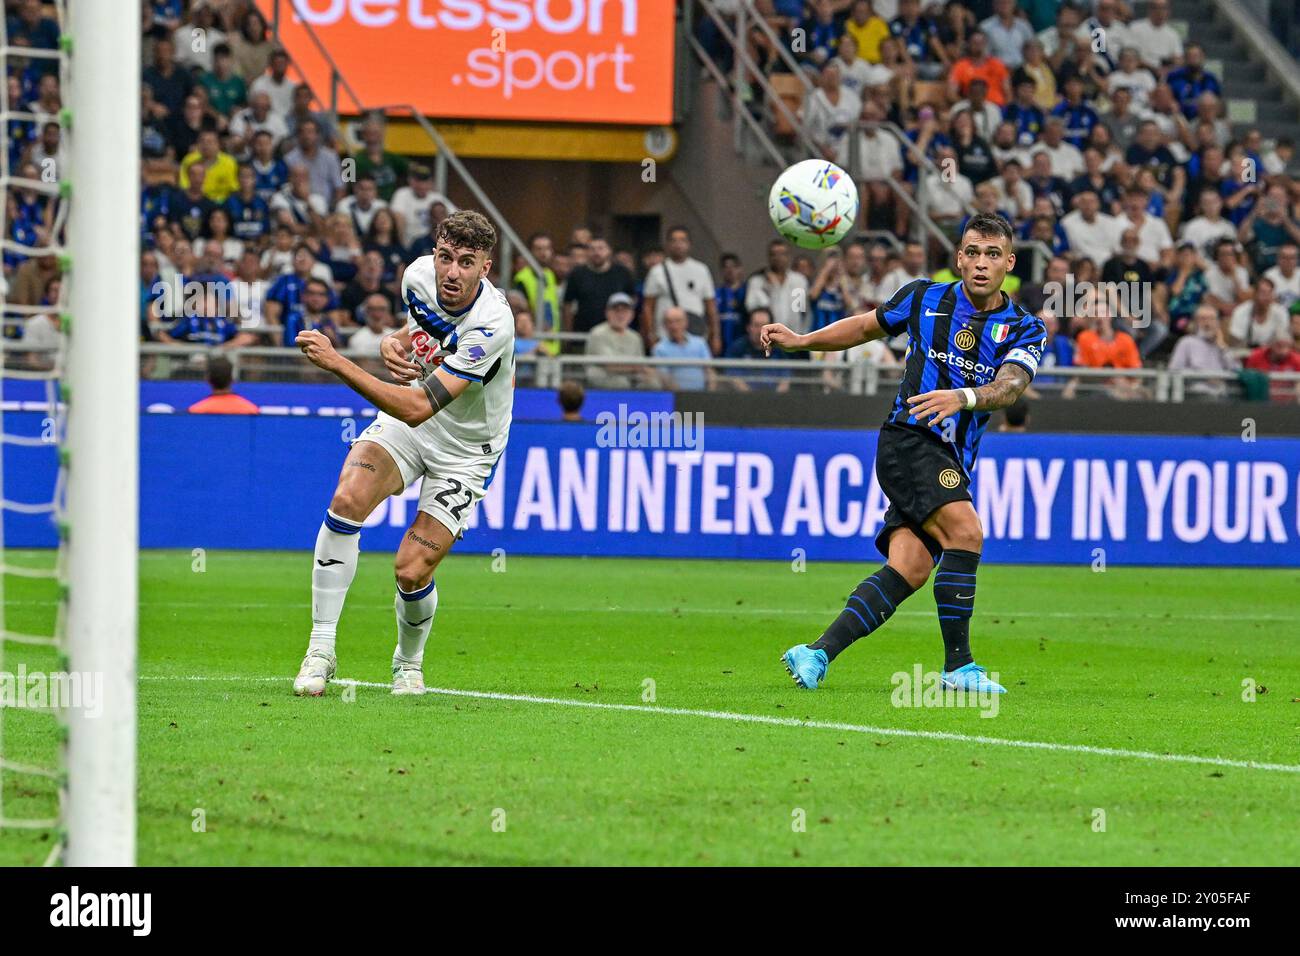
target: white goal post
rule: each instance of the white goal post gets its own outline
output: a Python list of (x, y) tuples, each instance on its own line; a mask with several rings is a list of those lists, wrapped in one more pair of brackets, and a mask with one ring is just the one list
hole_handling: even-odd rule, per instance
[(76, 0), (68, 4), (70, 86), (64, 100), (70, 108), (70, 206), (68, 222), (70, 309), (65, 386), (67, 409), (67, 509), (68, 535), (66, 643), (71, 673), (102, 675), (103, 707), (100, 716), (75, 708), (69, 713), (67, 752), (66, 863), (75, 866), (130, 866), (135, 864), (136, 812), (136, 698), (138, 431), (138, 317), (140, 181), (139, 155), (141, 48), (140, 0)]

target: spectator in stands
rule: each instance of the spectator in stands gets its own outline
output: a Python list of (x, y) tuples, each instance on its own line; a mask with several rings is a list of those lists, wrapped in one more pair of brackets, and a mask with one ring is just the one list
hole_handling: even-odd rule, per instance
[(1180, 241), (1191, 241), (1199, 252), (1208, 252), (1219, 239), (1234, 240), (1238, 232), (1229, 220), (1222, 216), (1223, 200), (1216, 189), (1203, 189), (1200, 194), (1198, 206), (1199, 215), (1185, 222), (1180, 229), (1179, 234)]
[(309, 171), (311, 192), (321, 197), (329, 208), (333, 207), (336, 196), (342, 187), (342, 174), (340, 158), (335, 150), (326, 144), (319, 122), (309, 116), (298, 123), (296, 133), (296, 146), (283, 157), (290, 169), (301, 166)]
[[(268, 322), (273, 325), (278, 324), (287, 313), (299, 305), (310, 282), (314, 281), (322, 283), (332, 295), (328, 282), (330, 275), (328, 268), (318, 262), (310, 246), (303, 242), (294, 247), (291, 271), (277, 277), (271, 284), (266, 296), (265, 313)], [(285, 344), (292, 344), (291, 336)], [(324, 273), (317, 272), (318, 268)]]
[(769, 242), (766, 268), (751, 275), (746, 284), (745, 307), (747, 313), (759, 308), (766, 308), (773, 317), (772, 321), (783, 324), (798, 332), (808, 331), (810, 321), (808, 297), (808, 281), (805, 276), (790, 268), (790, 247), (783, 239), (775, 239)]
[[(1226, 341), (1216, 311), (1210, 305), (1201, 305), (1195, 311), (1189, 333), (1180, 338), (1174, 347), (1168, 366), (1169, 370), (1194, 372), (1215, 371), (1231, 372), (1235, 370), (1236, 364), (1228, 354)], [(1186, 388), (1187, 392), (1217, 398), (1227, 395), (1227, 383), (1222, 380), (1211, 379), (1191, 383)]]
[(691, 334), (702, 337), (707, 336), (712, 348), (721, 351), (721, 337), (712, 275), (704, 263), (690, 256), (691, 246), (690, 232), (684, 225), (670, 227), (666, 235), (667, 257), (649, 267), (644, 284), (641, 329), (649, 347), (664, 334), (663, 321), (669, 308), (678, 307), (686, 314)]
[(159, 331), (158, 338), (160, 342), (172, 344), (197, 344), (227, 350), (257, 344), (257, 337), (253, 332), (240, 329), (236, 320), (224, 314), (220, 303), (221, 289), (210, 283), (203, 296), (202, 307), (192, 312), (182, 308), (182, 313), (168, 329)]
[(194, 151), (185, 156), (180, 165), (179, 182), (182, 189), (190, 187), (188, 170), (197, 163), (201, 163), (205, 170), (201, 193), (216, 204), (224, 203), (229, 196), (238, 190), (238, 164), (231, 155), (221, 150), (217, 132), (212, 129), (205, 129), (199, 134)]
[(1186, 184), (1186, 173), (1168, 146), (1164, 144), (1158, 124), (1152, 120), (1146, 120), (1139, 125), (1135, 141), (1130, 145), (1125, 154), (1125, 162), (1136, 170), (1143, 167), (1152, 168), (1158, 182), (1166, 189), (1174, 200), (1181, 201)]
[(1131, 103), (1138, 109), (1144, 108), (1157, 84), (1156, 78), (1147, 66), (1142, 63), (1138, 50), (1133, 47), (1125, 47), (1119, 55), (1118, 67), (1106, 76), (1106, 88), (1111, 97), (1121, 88), (1128, 91)]
[[(432, 234), (432, 207), (440, 202), (450, 213), (458, 209), (447, 197), (433, 188), (432, 171), (425, 165), (417, 164), (409, 167), (409, 184), (395, 189), (388, 206), (398, 220), (402, 245), (409, 246), (418, 238)], [(558, 326), (559, 310), (557, 299), (549, 315), (543, 315), (534, 309), (543, 329), (550, 330)], [(553, 246), (548, 235), (547, 240), (549, 248), (544, 266), (549, 268)]]
[(1004, 107), (1010, 98), (1010, 73), (1001, 60), (989, 55), (986, 35), (977, 29), (967, 36), (967, 54), (953, 65), (948, 77), (949, 99), (955, 101), (969, 96), (969, 86), (974, 79), (979, 78), (986, 82), (988, 99), (999, 107)]
[(905, 57), (914, 66), (917, 78), (924, 81), (932, 81), (941, 79), (948, 66), (948, 54), (939, 36), (939, 29), (930, 17), (922, 13), (920, 0), (898, 0), (898, 14), (890, 23), (891, 34), (901, 42)]
[(1151, 68), (1162, 75), (1169, 69), (1181, 64), (1184, 54), (1182, 38), (1169, 22), (1170, 5), (1169, 0), (1149, 0), (1146, 7), (1147, 17), (1131, 22), (1129, 29), (1132, 45), (1140, 50), (1144, 62)]
[(177, 64), (174, 44), (170, 38), (159, 38), (154, 45), (152, 65), (144, 70), (142, 81), (151, 87), (154, 100), (166, 108), (169, 114), (179, 114), (194, 85), (194, 80), (189, 71)]
[(266, 92), (271, 102), (271, 109), (283, 118), (288, 116), (293, 107), (293, 95), (296, 84), (287, 76), (289, 61), (287, 53), (282, 49), (273, 49), (269, 57), (269, 71), (254, 78), (249, 88), (250, 96), (260, 91)]
[(1224, 116), (1223, 100), (1214, 93), (1207, 91), (1199, 95), (1195, 102), (1195, 113), (1190, 119), (1198, 144), (1204, 140), (1204, 145), (1217, 145), (1225, 148), (1231, 140), (1231, 128)]
[[(812, 318), (809, 329), (816, 330), (840, 320), (847, 314), (846, 307), (844, 257), (838, 248), (833, 247), (828, 249), (821, 267), (811, 281), (808, 297), (812, 303)], [(854, 242), (850, 249), (860, 253), (861, 245)], [(765, 308), (763, 313), (770, 315)]]
[(1074, 201), (1075, 209), (1062, 218), (1060, 225), (1067, 235), (1071, 249), (1100, 265), (1107, 264), (1120, 249), (1121, 231), (1126, 236), (1133, 234), (1135, 252), (1137, 233), (1132, 230), (1123, 230), (1118, 219), (1101, 210), (1101, 204), (1097, 193), (1091, 189), (1085, 189), (1076, 194)]
[(1178, 244), (1175, 256), (1175, 262), (1166, 279), (1169, 322), (1171, 330), (1176, 336), (1188, 331), (1194, 311), (1201, 303), (1206, 291), (1203, 259), (1193, 242), (1185, 240)]
[(229, 148), (232, 153), (242, 157), (251, 154), (253, 134), (264, 129), (270, 136), (272, 149), (278, 148), (288, 135), (288, 128), (283, 118), (271, 111), (270, 99), (264, 90), (255, 93), (251, 96), (247, 107), (237, 112), (232, 116), (229, 128), (230, 135)]
[[(316, 278), (311, 278), (306, 281), (299, 300), (293, 305), (286, 308), (280, 317), (283, 327), (280, 342), (284, 347), (294, 347), (297, 333), (308, 330), (320, 331), (329, 338), (336, 348), (342, 346), (334, 312), (331, 307), (334, 296), (330, 283)], [(272, 301), (268, 292), (268, 310)]]
[[(1095, 313), (1088, 321), (1087, 327), (1078, 334), (1075, 363), (1080, 366), (1094, 368), (1136, 369), (1141, 367), (1140, 355), (1134, 339), (1126, 332), (1116, 329), (1105, 301), (1098, 301), (1095, 306)], [(1137, 379), (1117, 377), (1108, 381), (1108, 392), (1112, 397), (1124, 399), (1140, 398), (1142, 391), (1140, 383)]]
[(588, 333), (603, 321), (608, 303), (615, 293), (622, 293), (630, 299), (636, 292), (635, 278), (626, 268), (614, 262), (608, 240), (602, 236), (593, 236), (586, 245), (587, 263), (573, 268), (565, 284), (563, 304), (564, 312), (564, 331)]
[(855, 120), (862, 108), (860, 98), (841, 85), (841, 72), (838, 60), (831, 60), (822, 69), (819, 85), (806, 98), (800, 110), (802, 120), (810, 138), (822, 150), (823, 157), (842, 166), (847, 166), (849, 137)]
[(370, 230), (366, 237), (365, 249), (378, 251), (384, 262), (383, 282), (396, 287), (405, 266), (407, 255), (405, 247), (399, 243), (396, 220), (389, 208), (378, 210), (373, 219)]
[[(989, 143), (975, 132), (973, 116), (968, 110), (952, 115), (950, 123), (951, 127), (950, 142), (957, 159), (958, 169), (974, 186), (981, 184), (995, 176), (998, 171)], [(972, 88), (978, 86), (980, 81), (974, 81)]]
[(1122, 202), (1124, 214), (1119, 218), (1124, 229), (1133, 228), (1139, 237), (1138, 256), (1154, 269), (1170, 267), (1173, 261), (1173, 241), (1168, 227), (1164, 220), (1151, 215), (1147, 211), (1148, 195), (1134, 186), (1126, 191)]
[(1265, 172), (1271, 176), (1280, 176), (1290, 167), (1295, 155), (1295, 145), (1292, 139), (1284, 136), (1277, 139), (1272, 149), (1264, 153), (1262, 159)]
[(1239, 251), (1235, 243), (1230, 240), (1221, 240), (1214, 245), (1213, 259), (1204, 271), (1205, 289), (1204, 300), (1215, 308), (1221, 320), (1226, 322), (1238, 305), (1250, 299), (1250, 283), (1249, 274), (1239, 258)]
[[(1289, 331), (1277, 335), (1266, 345), (1256, 348), (1247, 358), (1244, 364), (1246, 368), (1266, 373), (1283, 372), (1300, 372), (1300, 354), (1295, 347), (1295, 341)], [(1273, 379), (1270, 383), (1270, 397), (1276, 402), (1294, 402), (1300, 399), (1300, 382), (1285, 382)]]
[(862, 99), (869, 88), (879, 86), (888, 86), (893, 79), (893, 71), (888, 67), (879, 63), (870, 63), (858, 56), (858, 45), (852, 34), (845, 33), (840, 37), (835, 59), (831, 61), (839, 65), (841, 86)]
[(1274, 184), (1268, 187), (1262, 199), (1256, 203), (1240, 224), (1237, 235), (1239, 239), (1249, 252), (1252, 265), (1257, 272), (1263, 272), (1276, 265), (1278, 252), (1284, 244), (1300, 242), (1300, 226), (1290, 212), (1286, 188), (1280, 184)]
[(1262, 276), (1256, 280), (1249, 299), (1238, 304), (1233, 310), (1227, 326), (1228, 340), (1235, 347), (1254, 348), (1272, 343), (1278, 335), (1289, 334), (1290, 321), (1287, 311), (1275, 301), (1273, 281)]
[(561, 321), (559, 290), (559, 280), (553, 268), (554, 244), (549, 234), (539, 232), (532, 235), (528, 240), (529, 250), (541, 269), (540, 275), (527, 266), (516, 271), (512, 280), (513, 286), (523, 292), (529, 304), (529, 309), (537, 319), (540, 328), (547, 332), (559, 330)]
[(1022, 147), (1028, 147), (1037, 141), (1045, 122), (1045, 114), (1035, 100), (1036, 85), (1031, 75), (1023, 69), (1016, 72), (1013, 81), (1014, 98), (1003, 110), (1003, 121), (1013, 125), (1016, 144)]
[(333, 150), (338, 138), (338, 133), (328, 113), (311, 109), (315, 98), (311, 88), (303, 82), (295, 87), (293, 95), (293, 105), (290, 112), (283, 118), (291, 137), (297, 137), (304, 123), (311, 121), (316, 123), (318, 129), (320, 142)]
[(368, 175), (373, 176), (380, 198), (387, 202), (392, 200), (395, 192), (407, 176), (410, 165), (404, 157), (388, 151), (384, 148), (385, 129), (382, 114), (373, 114), (362, 124), (360, 135), (363, 148), (355, 155), (357, 176)]
[(248, 329), (261, 329), (264, 324), (264, 306), (265, 284), (262, 278), (259, 253), (254, 249), (246, 246), (238, 259), (230, 286), (233, 301), (238, 305), (241, 327)]
[[(590, 357), (617, 357), (640, 360), (646, 354), (642, 337), (630, 328), (634, 315), (634, 300), (630, 294), (618, 290), (608, 297), (604, 312), (604, 320), (593, 327), (584, 344), (584, 354)], [(637, 387), (648, 383), (646, 367), (638, 364), (621, 365), (609, 364), (592, 364), (587, 366), (587, 382), (594, 387), (606, 389), (623, 389)]]
[(275, 154), (275, 142), (269, 130), (258, 130), (252, 134), (252, 158), (248, 164), (255, 172), (257, 192), (269, 205), (276, 194), (289, 183), (289, 170), (284, 161)]
[(720, 259), (720, 280), (716, 286), (715, 297), (716, 308), (719, 318), (720, 331), (724, 350), (734, 341), (744, 335), (747, 324), (744, 302), (746, 280), (740, 258), (735, 253), (724, 253)]
[(225, 271), (232, 272), (237, 261), (241, 256), (244, 248), (244, 242), (232, 235), (230, 214), (225, 207), (215, 205), (209, 212), (203, 228), (201, 237), (195, 241), (194, 247), (197, 255), (203, 257), (210, 249), (223, 264)]
[(214, 49), (217, 45), (225, 45), (227, 35), (218, 27), (215, 15), (209, 0), (195, 0), (190, 6), (188, 20), (176, 28), (172, 36), (176, 51), (176, 61), (193, 72), (202, 73), (213, 69)]
[(206, 378), (211, 390), (208, 396), (191, 405), (187, 410), (189, 414), (212, 414), (255, 415), (260, 413), (259, 406), (233, 392), (233, 366), (229, 359), (218, 354), (208, 357)]
[(838, 37), (840, 32), (831, 0), (814, 0), (808, 6), (808, 15), (803, 18), (802, 25), (806, 39), (804, 47), (814, 63), (820, 65), (825, 63), (834, 56)]
[[(1059, 320), (1055, 311), (1044, 308), (1037, 313), (1044, 323), (1046, 336), (1040, 366), (1040, 372), (1056, 367), (1069, 367), (1075, 364), (1075, 343), (1069, 335), (1061, 332)], [(1036, 384), (1041, 386), (1054, 383), (1057, 379), (1041, 377), (1036, 377)]]
[(1098, 40), (1104, 41), (1099, 44), (1102, 48), (1096, 56), (1105, 60), (1104, 73), (1108, 73), (1117, 66), (1117, 57), (1122, 56), (1122, 51), (1133, 46), (1131, 33), (1128, 26), (1120, 15), (1122, 4), (1116, 0), (1094, 0), (1092, 6), (1094, 11), (1093, 15), (1082, 22), (1076, 32), (1076, 37), (1083, 43), (1091, 45)]
[[(1077, 7), (1069, 3), (1061, 3), (1057, 10), (1054, 25), (1039, 32), (1036, 38), (1053, 73), (1064, 63), (1073, 57), (1075, 48), (1081, 41), (1079, 36), (1081, 17)], [(1055, 103), (1048, 103), (1045, 108), (1049, 108)]]
[(972, 203), (974, 198), (974, 188), (969, 178), (958, 171), (956, 154), (952, 146), (944, 145), (936, 150), (936, 167), (923, 173), (919, 192), (927, 198), (929, 217), (955, 241), (958, 226), (964, 221), (966, 205)]
[(375, 215), (381, 209), (387, 208), (388, 203), (379, 197), (377, 185), (373, 176), (367, 173), (358, 175), (350, 195), (340, 199), (336, 207), (337, 212), (349, 218), (357, 235), (367, 235)]
[(186, 236), (193, 240), (200, 235), (202, 227), (215, 204), (205, 195), (205, 188), (207, 169), (206, 164), (200, 161), (191, 163), (186, 172), (187, 187), (178, 194), (171, 218), (180, 225)]
[(383, 285), (384, 258), (378, 250), (371, 248), (365, 250), (358, 259), (356, 274), (346, 286), (341, 296), (341, 306), (350, 318), (364, 320), (363, 306), (367, 305), (373, 296), (378, 295), (387, 302), (389, 314), (396, 314), (398, 307), (397, 296)]
[[(974, 134), (985, 142), (991, 142), (1003, 120), (1003, 111), (987, 99), (988, 85), (983, 79), (975, 78), (969, 85), (969, 98), (957, 102), (950, 108), (950, 120), (954, 120), (959, 113), (969, 113)], [(1008, 109), (1015, 106), (1014, 102)]]
[(1046, 154), (1050, 162), (1051, 175), (1067, 183), (1084, 172), (1085, 167), (1081, 150), (1070, 142), (1065, 141), (1065, 121), (1061, 115), (1052, 115), (1045, 120), (1042, 137), (1028, 152), (1031, 159), (1040, 153)]
[[(756, 363), (769, 361), (773, 358), (786, 358), (779, 350), (771, 356), (761, 343), (762, 328), (773, 321), (769, 312), (762, 307), (750, 312), (746, 333), (731, 343), (725, 354), (728, 359), (749, 360)], [(759, 368), (728, 368), (725, 374), (727, 383), (740, 391), (763, 390), (772, 390), (783, 394), (790, 389), (789, 369)]]
[(288, 182), (275, 193), (269, 204), (273, 221), (288, 228), (299, 236), (318, 234), (323, 227), (325, 218), (328, 214), (328, 204), (325, 198), (313, 190), (311, 172), (306, 166), (297, 165), (290, 167)]
[(1295, 303), (1300, 300), (1300, 248), (1294, 243), (1288, 242), (1279, 249), (1276, 264), (1267, 270), (1263, 275), (1273, 283), (1277, 302), (1289, 312)]
[[(525, 308), (514, 313), (515, 326), (514, 354), (517, 356), (533, 354), (542, 346), (542, 342), (536, 336), (536, 329), (532, 314)], [(517, 376), (531, 381), (535, 368), (531, 366), (517, 369)], [(519, 371), (525, 374), (519, 376)]]
[(1023, 61), (1022, 49), (1025, 43), (1035, 38), (1035, 32), (1027, 19), (1017, 10), (1015, 0), (993, 0), (993, 15), (980, 22), (980, 29), (987, 38), (989, 54), (998, 59), (1010, 70), (1018, 69)]
[(1085, 90), (1083, 78), (1076, 75), (1066, 80), (1064, 84), (1064, 99), (1052, 109), (1051, 116), (1060, 118), (1063, 123), (1063, 136), (1066, 141), (1080, 151), (1084, 148), (1094, 128), (1100, 125), (1100, 117), (1084, 97)]
[(844, 25), (845, 34), (853, 37), (857, 45), (859, 57), (870, 63), (877, 63), (881, 62), (880, 47), (883, 40), (890, 36), (890, 29), (885, 20), (875, 14), (872, 3), (867, 0), (853, 0), (850, 10), (850, 14)]
[(1185, 45), (1183, 65), (1170, 70), (1167, 75), (1166, 81), (1186, 116), (1190, 119), (1197, 113), (1197, 102), (1201, 95), (1208, 92), (1217, 96), (1221, 95), (1221, 87), (1217, 77), (1205, 69), (1205, 55), (1202, 46), (1194, 40)]
[(267, 36), (266, 23), (259, 10), (254, 6), (250, 6), (244, 13), (240, 21), (237, 32), (232, 33), (228, 41), (232, 52), (236, 73), (249, 84), (266, 71), (273, 48)]
[(907, 233), (908, 210), (905, 204), (898, 201), (894, 192), (886, 181), (891, 179), (905, 189), (904, 165), (899, 142), (893, 134), (880, 128), (880, 124), (885, 118), (884, 113), (876, 103), (869, 101), (863, 105), (858, 148), (858, 175), (861, 209), (861, 220), (869, 228), (893, 229), (898, 235)]
[[(655, 344), (652, 353), (656, 358), (697, 359), (707, 360), (712, 357), (709, 346), (702, 336), (691, 334), (688, 330), (688, 317), (684, 308), (673, 306), (664, 311), (662, 323), (664, 333)], [(664, 367), (659, 370), (664, 387), (684, 391), (698, 391), (711, 390), (715, 378), (711, 366), (674, 365)]]
[(234, 71), (234, 63), (231, 49), (226, 43), (221, 43), (213, 50), (213, 67), (211, 71), (203, 74), (200, 81), (207, 90), (210, 105), (219, 113), (228, 117), (239, 107), (246, 103), (246, 87), (244, 81)]
[[(38, 0), (19, 0), (14, 15), (7, 15), (7, 33), (11, 44), (18, 40), (21, 45), (39, 49), (54, 50), (58, 49), (60, 34), (58, 24), (44, 13), (44, 5)], [(8, 8), (15, 4), (6, 4)]]
[(564, 380), (557, 392), (557, 399), (562, 411), (562, 420), (566, 422), (582, 422), (581, 409), (585, 400), (585, 390), (579, 382), (571, 380)]

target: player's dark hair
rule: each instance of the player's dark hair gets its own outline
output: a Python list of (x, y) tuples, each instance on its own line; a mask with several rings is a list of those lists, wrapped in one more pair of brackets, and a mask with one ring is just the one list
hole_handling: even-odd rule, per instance
[(677, 224), (668, 228), (665, 233), (665, 240), (670, 240), (676, 233), (682, 233), (690, 240), (690, 231), (685, 225)]
[(460, 210), (450, 215), (440, 224), (435, 239), (435, 245), (444, 240), (454, 247), (459, 248), (465, 247), (490, 253), (496, 245), (497, 238), (495, 229), (490, 221), (482, 214), (473, 210)]
[(224, 390), (230, 388), (233, 381), (233, 366), (228, 358), (218, 355), (208, 357), (207, 368), (207, 381), (214, 390)]
[(725, 267), (729, 262), (733, 262), (739, 265), (741, 260), (737, 254), (729, 252), (721, 254), (719, 262), (721, 267)]
[(963, 232), (963, 239), (966, 234), (971, 233), (981, 237), (993, 237), (1001, 239), (1005, 239), (1009, 242), (1014, 242), (1014, 235), (1011, 225), (1003, 216), (995, 213), (985, 213), (981, 212), (972, 216), (967, 223)]

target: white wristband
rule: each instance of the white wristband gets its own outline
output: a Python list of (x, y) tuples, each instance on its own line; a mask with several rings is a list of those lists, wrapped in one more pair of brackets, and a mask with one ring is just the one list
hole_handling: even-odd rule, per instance
[(960, 389), (964, 394), (966, 399), (964, 409), (969, 410), (974, 409), (977, 403), (977, 396), (974, 390), (968, 387)]

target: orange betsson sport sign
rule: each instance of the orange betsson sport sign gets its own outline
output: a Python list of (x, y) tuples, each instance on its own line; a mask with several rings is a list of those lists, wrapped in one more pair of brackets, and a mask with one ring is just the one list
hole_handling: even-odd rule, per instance
[[(672, 119), (675, 10), (673, 0), (280, 0), (280, 36), (319, 99), (329, 98), (329, 68), (307, 31), (308, 25), (366, 108), (409, 104), (431, 117), (667, 125)], [(269, 20), (274, 0), (257, 0)], [(340, 90), (340, 108), (350, 105), (348, 96)]]

